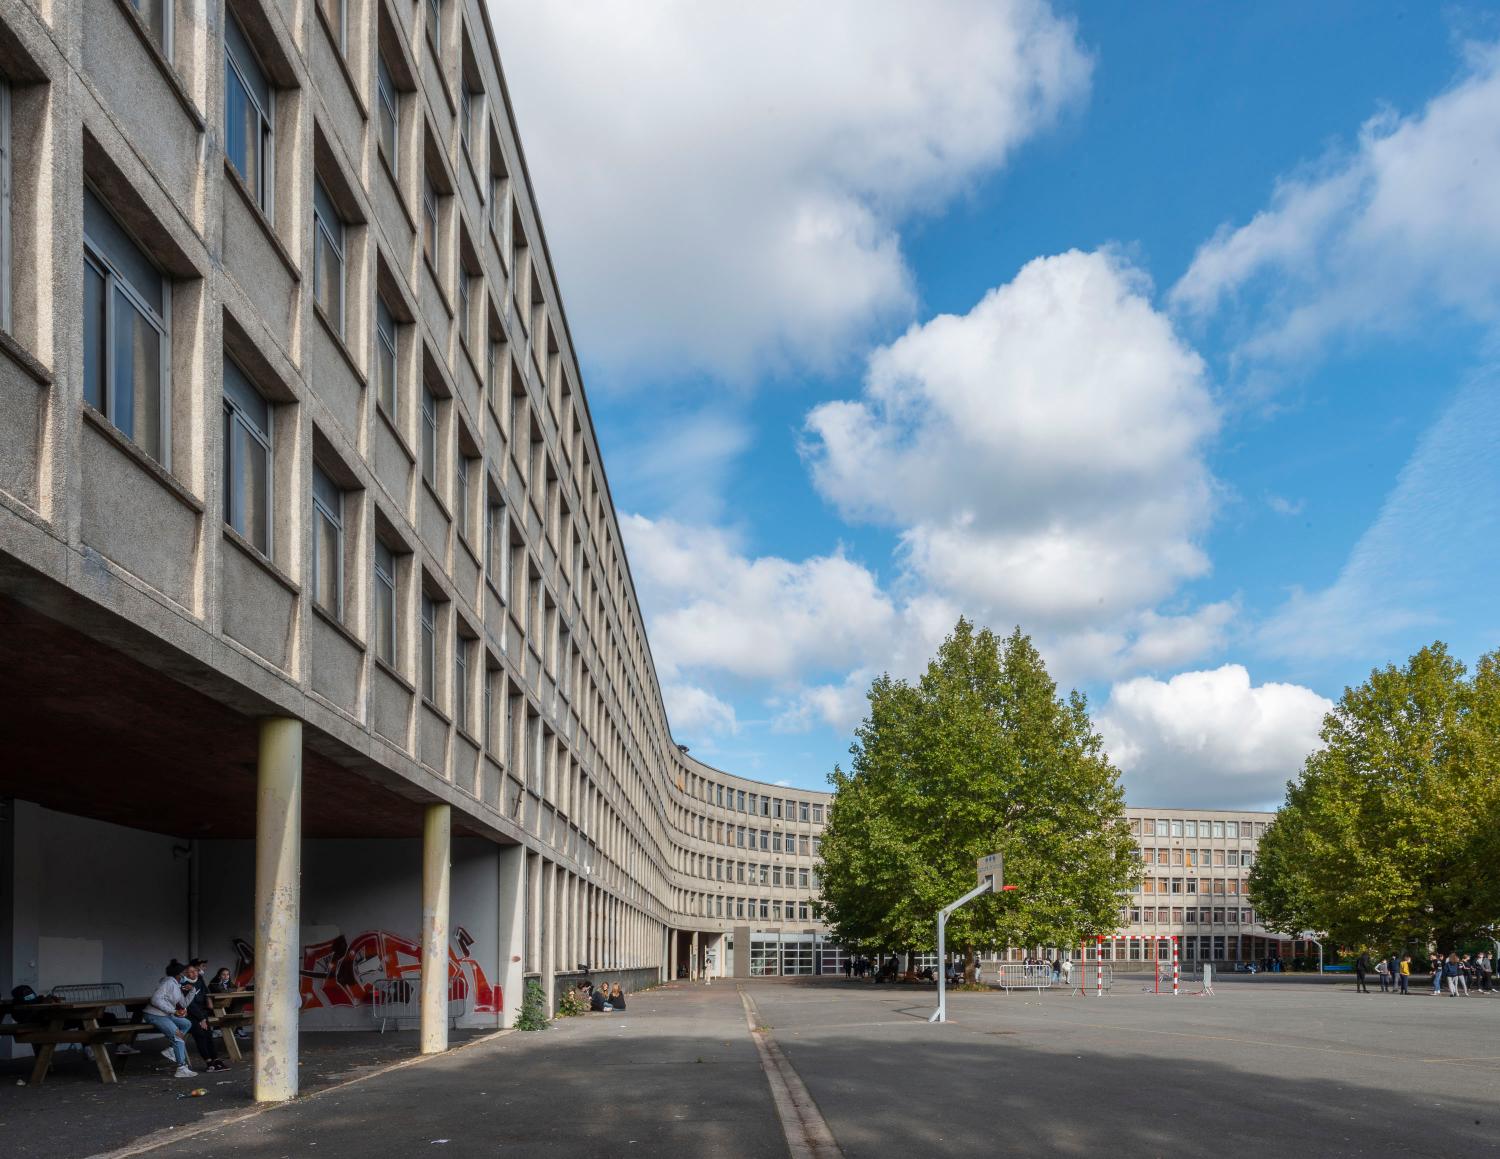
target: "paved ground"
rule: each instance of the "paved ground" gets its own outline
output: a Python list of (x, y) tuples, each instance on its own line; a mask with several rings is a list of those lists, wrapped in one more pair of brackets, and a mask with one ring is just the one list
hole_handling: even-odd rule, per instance
[[(1125, 979), (1106, 1000), (1023, 993), (950, 995), (950, 1024), (928, 1025), (932, 991), (839, 983), (747, 983), (761, 1025), (799, 1076), (845, 1157), (1024, 1154), (1122, 1156), (1290, 1153), (1329, 1157), (1500, 1154), (1500, 997), (1355, 996), (1351, 986), (1224, 983), (1215, 998), (1155, 997)], [(376, 1157), (383, 1155), (605, 1157), (785, 1157), (789, 1151), (736, 987), (675, 985), (635, 997), (628, 1013), (563, 1021), (547, 1033), (495, 1035), (441, 1058), (390, 1071), (152, 1148), (149, 1156)], [(6, 1105), (25, 1092), (0, 1090), (0, 1136), (10, 1142)], [(53, 1143), (16, 1154), (85, 1154)]]

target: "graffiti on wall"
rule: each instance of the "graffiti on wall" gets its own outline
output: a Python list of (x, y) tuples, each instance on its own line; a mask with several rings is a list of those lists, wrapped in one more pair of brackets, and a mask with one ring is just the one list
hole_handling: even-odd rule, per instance
[[(373, 985), (383, 979), (405, 980), (415, 989), (420, 981), (422, 953), (420, 943), (387, 930), (367, 930), (350, 939), (342, 934), (302, 946), (299, 970), (302, 1010), (370, 1005)], [(494, 1013), (502, 1011), (501, 990), (489, 982), (480, 964), (469, 954), (475, 940), (463, 926), (457, 926), (449, 950), (449, 1000), (467, 999), (472, 1013)], [(235, 981), (242, 988), (254, 981), (254, 949), (244, 939), (232, 940), (236, 952)]]

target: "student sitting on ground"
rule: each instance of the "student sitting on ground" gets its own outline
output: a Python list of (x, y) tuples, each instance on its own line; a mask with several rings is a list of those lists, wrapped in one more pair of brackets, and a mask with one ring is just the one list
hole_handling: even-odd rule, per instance
[(607, 984), (602, 984), (597, 988), (592, 990), (590, 994), (589, 1005), (590, 1010), (594, 1012), (605, 1012), (608, 993)]
[(610, 991), (609, 1002), (613, 1009), (617, 1011), (621, 1011), (626, 1009), (625, 997), (619, 983), (614, 983)]

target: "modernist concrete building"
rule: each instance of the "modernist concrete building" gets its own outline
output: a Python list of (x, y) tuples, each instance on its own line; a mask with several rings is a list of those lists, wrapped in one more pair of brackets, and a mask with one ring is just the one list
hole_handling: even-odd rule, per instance
[(1250, 902), (1247, 882), (1260, 839), (1275, 814), (1260, 812), (1128, 807), (1129, 824), (1143, 864), (1142, 882), (1122, 911), (1118, 938), (1106, 940), (1101, 948), (1105, 960), (1138, 961), (1170, 956), (1171, 938), (1177, 938), (1180, 957), (1188, 962), (1211, 961), (1224, 964), (1290, 957), (1299, 950), (1290, 940), (1270, 932), (1261, 925)]
[(531, 975), (553, 994), (580, 962), (630, 985), (679, 971), (804, 972), (824, 966), (809, 906), (827, 797), (749, 782), (697, 763), (673, 742), (483, 0), (5, 0), (0, 6), (0, 868), (0, 988), (109, 980), (143, 991), (172, 955), (198, 954), (256, 981), (257, 1094), (281, 1099), (295, 1092), (297, 1026), (359, 1025), (380, 978), (420, 978), (423, 1049), (443, 1048), (450, 1001), (475, 1025), (509, 1020)]

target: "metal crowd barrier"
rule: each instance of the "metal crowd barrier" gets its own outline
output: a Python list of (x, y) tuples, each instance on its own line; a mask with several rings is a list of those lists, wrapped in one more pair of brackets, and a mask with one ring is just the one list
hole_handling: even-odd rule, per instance
[[(399, 1030), (402, 1019), (420, 1022), (420, 981), (412, 978), (377, 979), (371, 986), (370, 1003), (372, 1018), (378, 1025), (379, 1032), (383, 1033), (389, 1020)], [(447, 1011), (450, 1027), (455, 1029), (457, 1020), (467, 1013), (468, 995), (468, 984), (465, 976), (459, 975), (450, 979)]]
[(998, 975), (997, 982), (1002, 990), (1023, 989), (1043, 990), (1061, 984), (1055, 977), (1050, 966), (1045, 964), (1001, 963), (997, 967)]

